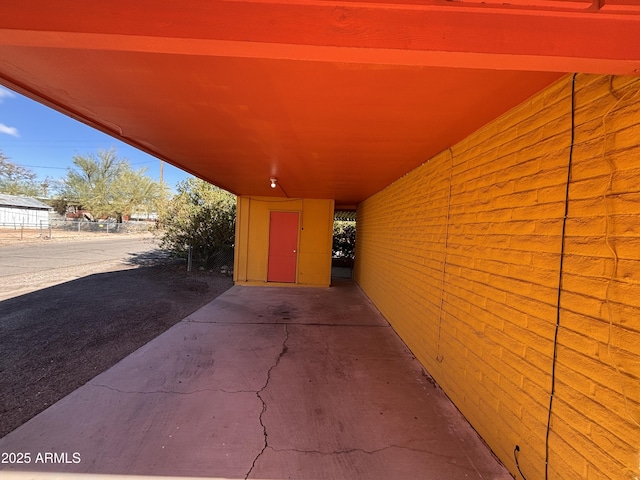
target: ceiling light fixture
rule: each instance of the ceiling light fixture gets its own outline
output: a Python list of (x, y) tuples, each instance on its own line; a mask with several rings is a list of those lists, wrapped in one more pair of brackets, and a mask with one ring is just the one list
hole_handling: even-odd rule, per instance
[(270, 184), (271, 188), (276, 188), (276, 186), (277, 178), (273, 177), (271, 177), (270, 180)]

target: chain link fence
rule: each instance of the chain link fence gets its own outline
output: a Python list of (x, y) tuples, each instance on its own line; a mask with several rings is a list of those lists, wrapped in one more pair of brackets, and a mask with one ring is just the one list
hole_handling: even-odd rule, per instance
[(234, 258), (234, 245), (217, 245), (198, 247), (189, 246), (187, 252), (187, 271), (206, 271), (231, 276), (233, 276)]
[(113, 222), (99, 222), (64, 220), (52, 220), (47, 222), (41, 222), (37, 224), (30, 224), (26, 223), (18, 224), (0, 224), (0, 241), (24, 241), (47, 240), (54, 238), (89, 236), (100, 234), (120, 234), (145, 233), (155, 229), (155, 222), (136, 222), (132, 221), (119, 223)]
[(119, 223), (107, 221), (102, 222), (98, 221), (94, 222), (88, 221), (58, 220), (54, 220), (50, 222), (51, 227), (54, 232), (101, 233), (113, 234), (122, 233), (144, 233), (156, 228), (155, 222), (137, 221), (128, 221)]

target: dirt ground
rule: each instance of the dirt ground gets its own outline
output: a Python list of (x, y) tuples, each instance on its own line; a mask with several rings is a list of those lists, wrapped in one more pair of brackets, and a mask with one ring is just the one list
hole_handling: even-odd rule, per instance
[(207, 273), (187, 273), (184, 266), (164, 260), (140, 262), (139, 268), (93, 274), (0, 302), (0, 438), (5, 435), (137, 349), (231, 287), (233, 283), (231, 277)]

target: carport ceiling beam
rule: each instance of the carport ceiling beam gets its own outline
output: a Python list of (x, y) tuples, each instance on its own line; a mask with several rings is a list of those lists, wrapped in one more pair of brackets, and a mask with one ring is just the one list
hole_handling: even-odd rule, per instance
[(364, 3), (344, 1), (231, 1), (209, 0), (159, 3), (155, 0), (94, 2), (63, 0), (55, 2), (39, 0), (27, 2), (9, 2), (3, 6), (0, 22), (0, 43), (6, 46), (42, 47), (67, 49), (127, 51), (187, 55), (220, 56), (397, 65), (414, 65), (515, 70), (627, 74), (640, 74), (640, 7), (628, 0), (603, 1), (569, 0), (514, 0), (510, 3), (467, 1), (428, 1), (400, 3)]

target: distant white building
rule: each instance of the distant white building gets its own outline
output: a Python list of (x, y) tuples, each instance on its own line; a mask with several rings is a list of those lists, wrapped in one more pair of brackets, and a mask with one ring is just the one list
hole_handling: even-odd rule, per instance
[(53, 209), (48, 205), (33, 198), (4, 194), (0, 194), (0, 228), (15, 227), (32, 228), (49, 227), (49, 212)]
[(157, 219), (157, 213), (153, 212), (145, 212), (140, 211), (136, 212), (133, 212), (129, 217), (130, 220), (139, 221), (156, 221)]

